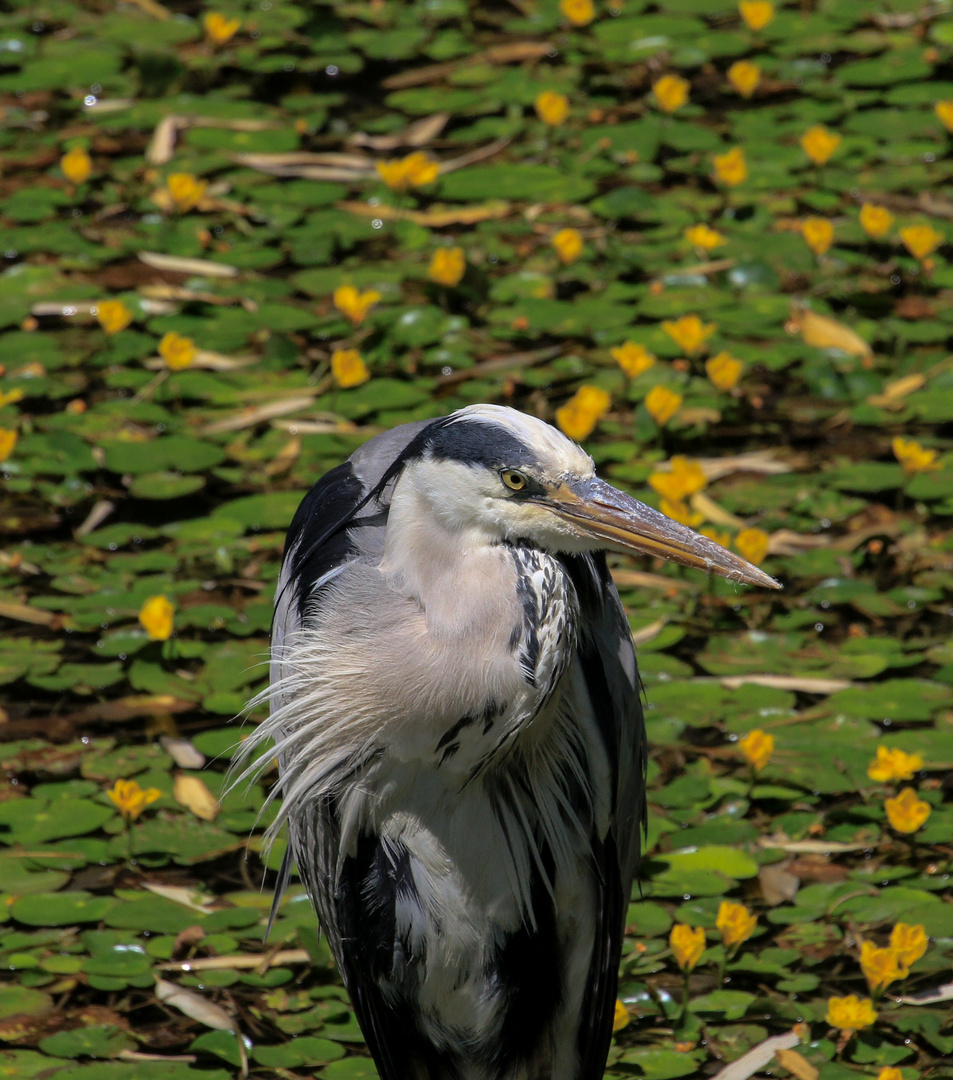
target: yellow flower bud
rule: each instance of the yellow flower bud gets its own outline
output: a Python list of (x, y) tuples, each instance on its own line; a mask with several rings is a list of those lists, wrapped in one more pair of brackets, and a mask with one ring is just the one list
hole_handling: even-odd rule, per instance
[(692, 928), (685, 924), (674, 924), (670, 934), (669, 943), (678, 965), (684, 972), (688, 973), (695, 967), (705, 948), (705, 932), (702, 927)]
[(60, 159), (60, 168), (64, 175), (71, 184), (78, 185), (85, 183), (91, 175), (92, 169), (92, 161), (86, 150), (80, 147), (73, 147)]
[(716, 928), (720, 931), (724, 945), (729, 948), (739, 945), (751, 937), (757, 925), (757, 917), (750, 912), (745, 905), (728, 900), (721, 900), (716, 920)]

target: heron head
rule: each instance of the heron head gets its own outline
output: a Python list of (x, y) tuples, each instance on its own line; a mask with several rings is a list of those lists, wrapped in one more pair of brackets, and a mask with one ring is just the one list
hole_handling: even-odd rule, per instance
[(549, 424), (507, 407), (475, 404), (423, 430), (398, 482), (426, 510), (425, 516), (453, 532), (475, 532), (492, 541), (528, 541), (552, 552), (575, 553), (599, 550), (647, 554), (711, 572), (742, 583), (780, 588), (774, 579), (730, 551), (597, 478), (593, 461), (581, 448)]

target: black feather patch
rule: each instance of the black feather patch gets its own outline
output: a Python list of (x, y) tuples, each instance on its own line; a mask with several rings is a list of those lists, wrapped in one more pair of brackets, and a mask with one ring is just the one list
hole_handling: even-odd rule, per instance
[(344, 860), (334, 900), (341, 940), (339, 962), (344, 981), (382, 1080), (459, 1080), (460, 1074), (454, 1056), (437, 1050), (418, 1028), (415, 1005), (418, 974), (423, 957), (413, 955), (409, 943), (399, 938), (396, 914), (398, 904), (419, 903), (409, 852), (404, 845), (364, 833), (359, 839), (355, 855)]
[(286, 557), (290, 571), (287, 584), (296, 600), (300, 619), (304, 618), (315, 584), (327, 573), (346, 561), (355, 550), (346, 525), (360, 507), (365, 495), (364, 488), (349, 462), (345, 462), (327, 473), (315, 484), (299, 505), (288, 532), (286, 544)]
[[(492, 1064), (500, 1075), (506, 1075), (522, 1061), (530, 1060), (545, 1038), (561, 999), (561, 974), (555, 911), (550, 882), (546, 881), (539, 867), (534, 864), (531, 892), (532, 922), (528, 920), (517, 930), (506, 936), (497, 953), (491, 969), (486, 973), (488, 984), (493, 986), (505, 1001), (504, 1018), (499, 1037), (492, 1048)], [(550, 852), (543, 850), (540, 860), (552, 879), (553, 861)]]

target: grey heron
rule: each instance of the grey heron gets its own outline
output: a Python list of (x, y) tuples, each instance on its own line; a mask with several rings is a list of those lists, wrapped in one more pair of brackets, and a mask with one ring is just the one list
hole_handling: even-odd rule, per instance
[(595, 1080), (602, 1076), (610, 1041), (625, 918), (645, 819), (645, 736), (638, 674), (628, 621), (606, 566), (605, 551), (648, 553), (750, 584), (778, 587), (772, 578), (720, 546), (603, 482), (586, 452), (550, 425), (506, 407), (476, 404), (437, 420), (407, 424), (374, 438), (318, 481), (293, 517), (278, 584), (272, 638), (270, 715), (244, 744), (245, 762), (270, 737), (276, 742), (282, 804), (271, 833), (286, 825), (290, 840), (278, 898), (293, 860), (308, 890), (383, 1080)]

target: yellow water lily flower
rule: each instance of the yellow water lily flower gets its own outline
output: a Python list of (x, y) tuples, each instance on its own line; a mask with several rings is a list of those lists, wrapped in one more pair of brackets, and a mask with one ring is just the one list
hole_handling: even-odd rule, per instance
[(829, 220), (814, 215), (805, 219), (801, 225), (801, 232), (805, 241), (813, 252), (819, 256), (825, 254), (832, 245), (834, 236), (834, 228)]
[(668, 423), (677, 413), (683, 402), (683, 396), (663, 385), (657, 385), (650, 390), (645, 398), (645, 407), (655, 423), (661, 427)]
[(114, 335), (129, 326), (133, 319), (133, 312), (120, 300), (105, 300), (98, 303), (95, 310), (97, 321), (107, 335)]
[(574, 25), (579, 27), (587, 25), (595, 19), (595, 9), (592, 0), (560, 0), (559, 11)]
[(333, 378), (339, 387), (346, 389), (360, 385), (370, 380), (370, 372), (365, 362), (357, 349), (333, 350), (331, 360), (331, 369)]
[(670, 934), (669, 943), (678, 965), (686, 974), (694, 968), (704, 951), (706, 942), (704, 929), (700, 927), (693, 928), (685, 924), (674, 924)]
[(759, 729), (754, 729), (743, 738), (738, 741), (738, 747), (747, 762), (752, 766), (755, 771), (761, 771), (767, 764), (773, 755), (775, 744), (774, 736)]
[(436, 283), (449, 287), (455, 287), (462, 279), (466, 270), (466, 258), (462, 247), (438, 248), (433, 255), (428, 270), (428, 277)]
[(565, 228), (556, 233), (552, 238), (551, 242), (561, 262), (565, 265), (569, 265), (578, 259), (582, 252), (584, 244), (581, 234), (573, 228)]
[(147, 806), (161, 797), (162, 793), (159, 789), (154, 788), (144, 789), (134, 780), (126, 780), (118, 779), (111, 790), (107, 791), (107, 795), (117, 808), (127, 825), (135, 821)]
[(611, 349), (610, 354), (616, 361), (625, 374), (631, 378), (635, 378), (651, 368), (656, 362), (656, 357), (646, 349), (644, 345), (627, 341), (620, 346)]
[(196, 207), (203, 197), (207, 188), (207, 182), (189, 173), (173, 173), (166, 179), (166, 189), (170, 200), (177, 211), (184, 213)]
[(800, 137), (800, 145), (814, 165), (823, 165), (834, 155), (842, 140), (841, 136), (830, 131), (822, 125), (814, 125)]
[(757, 926), (757, 917), (750, 912), (745, 905), (728, 900), (722, 900), (720, 904), (716, 919), (716, 928), (721, 932), (723, 943), (729, 948), (737, 946), (750, 938)]
[(706, 253), (727, 242), (725, 236), (706, 224), (702, 223), (684, 230), (683, 236), (695, 247), (703, 249)]
[(206, 36), (214, 45), (219, 46), (226, 44), (238, 31), (242, 24), (240, 18), (228, 18), (220, 12), (208, 12), (203, 17), (203, 26)]
[(896, 747), (890, 747), (880, 744), (876, 750), (876, 758), (868, 765), (867, 774), (872, 780), (883, 783), (899, 780), (911, 780), (916, 772), (923, 768), (923, 758), (918, 754), (909, 754)]
[(859, 213), (859, 221), (866, 234), (873, 239), (880, 239), (888, 233), (894, 222), (894, 215), (886, 208), (875, 204), (863, 203)]
[(649, 484), (658, 494), (672, 501), (679, 501), (703, 490), (708, 484), (699, 462), (677, 454), (671, 460), (671, 470), (653, 472), (648, 479)]
[(743, 362), (732, 356), (727, 352), (723, 351), (706, 360), (705, 366), (706, 374), (714, 386), (722, 392), (727, 392), (734, 388), (740, 378), (744, 368)]
[(81, 147), (73, 147), (63, 155), (60, 161), (60, 169), (69, 182), (75, 185), (83, 184), (90, 177), (92, 170), (92, 161), (86, 150)]
[(170, 331), (163, 336), (158, 347), (158, 352), (170, 370), (182, 370), (191, 366), (197, 355), (198, 351), (192, 339), (182, 335), (175, 331)]
[(690, 356), (698, 352), (707, 340), (717, 329), (717, 323), (704, 324), (700, 318), (694, 314), (683, 316), (676, 320), (664, 320), (661, 325), (662, 329), (682, 349)]
[(866, 940), (862, 943), (859, 963), (871, 993), (876, 993), (885, 988), (892, 982), (906, 978), (909, 969), (900, 964), (897, 954), (890, 948), (880, 948), (872, 941)]
[(382, 293), (372, 290), (361, 292), (353, 285), (345, 284), (335, 289), (332, 298), (334, 306), (354, 324), (359, 325), (364, 319), (369, 311), (381, 298)]
[(0, 462), (4, 462), (10, 457), (14, 450), (18, 439), (18, 432), (14, 429), (0, 427)]
[(727, 76), (735, 91), (745, 98), (750, 98), (761, 81), (761, 69), (757, 64), (746, 60), (739, 60), (732, 64), (727, 71)]
[(828, 1002), (828, 1007), (825, 1019), (831, 1025), (845, 1031), (855, 1031), (869, 1026), (876, 1022), (877, 1015), (870, 998), (861, 999), (854, 995), (843, 997), (829, 997)]
[(569, 116), (570, 104), (568, 97), (560, 93), (548, 90), (540, 93), (537, 97), (534, 104), (535, 110), (540, 120), (551, 126), (561, 126)]
[(596, 425), (609, 409), (611, 401), (609, 394), (602, 388), (591, 385), (584, 385), (579, 388), (571, 399), (555, 411), (555, 416), (558, 427), (572, 440), (579, 442), (588, 437), (594, 429)]
[(889, 824), (897, 833), (910, 834), (922, 827), (930, 816), (931, 808), (927, 802), (919, 799), (915, 791), (910, 787), (906, 787), (894, 798), (887, 798), (884, 805)]
[(911, 966), (925, 954), (928, 944), (928, 940), (923, 924), (906, 924), (899, 921), (893, 928), (890, 938), (890, 948), (897, 954), (898, 962), (907, 967)]
[(764, 530), (754, 527), (741, 530), (735, 537), (735, 546), (737, 551), (750, 562), (756, 565), (760, 565), (766, 557), (769, 552), (770, 537)]
[(953, 133), (953, 100), (942, 100), (935, 103), (934, 110), (936, 115), (943, 125), (949, 132)]
[(919, 260), (924, 259), (945, 242), (945, 236), (931, 225), (927, 224), (908, 226), (899, 230), (901, 241), (913, 257)]
[(748, 176), (748, 170), (744, 150), (740, 147), (734, 147), (726, 152), (714, 155), (712, 159), (716, 179), (721, 183), (731, 187), (736, 186), (744, 182)]
[(440, 171), (440, 164), (421, 151), (416, 151), (401, 159), (390, 161), (380, 161), (375, 163), (376, 170), (386, 185), (394, 191), (403, 191), (435, 182)]
[(923, 447), (920, 443), (914, 440), (896, 436), (891, 443), (894, 454), (903, 467), (905, 473), (911, 475), (921, 472), (938, 470), (940, 465), (937, 459), (938, 454), (936, 449)]
[(653, 93), (660, 108), (667, 113), (672, 113), (686, 104), (688, 100), (690, 85), (688, 81), (677, 75), (667, 73), (653, 84)]
[(173, 630), (175, 606), (163, 595), (157, 595), (147, 599), (143, 604), (138, 615), (139, 622), (150, 638), (157, 641), (166, 641), (171, 635)]
[(768, 0), (740, 0), (738, 7), (740, 15), (749, 28), (754, 32), (758, 32), (770, 23), (775, 15), (774, 5)]

